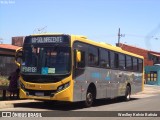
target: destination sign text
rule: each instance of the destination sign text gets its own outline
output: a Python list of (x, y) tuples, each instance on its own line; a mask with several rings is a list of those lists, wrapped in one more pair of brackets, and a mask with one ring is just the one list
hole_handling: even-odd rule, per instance
[(62, 37), (60, 36), (56, 37), (32, 37), (31, 40), (32, 43), (62, 43), (63, 41)]

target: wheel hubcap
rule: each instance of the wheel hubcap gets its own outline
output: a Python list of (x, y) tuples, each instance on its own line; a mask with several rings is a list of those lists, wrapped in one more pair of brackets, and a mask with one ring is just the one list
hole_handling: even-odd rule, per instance
[(126, 98), (128, 99), (126, 100), (130, 100), (130, 89), (128, 89)]
[(87, 94), (87, 99), (88, 103), (92, 103), (92, 94), (90, 93)]
[(130, 94), (128, 92), (127, 99), (128, 101), (130, 98)]

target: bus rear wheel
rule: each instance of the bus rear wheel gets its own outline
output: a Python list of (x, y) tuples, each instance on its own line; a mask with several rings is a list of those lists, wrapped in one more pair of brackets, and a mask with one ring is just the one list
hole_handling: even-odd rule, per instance
[(129, 101), (131, 98), (131, 89), (129, 85), (128, 87), (127, 85), (125, 94), (124, 99), (125, 101)]

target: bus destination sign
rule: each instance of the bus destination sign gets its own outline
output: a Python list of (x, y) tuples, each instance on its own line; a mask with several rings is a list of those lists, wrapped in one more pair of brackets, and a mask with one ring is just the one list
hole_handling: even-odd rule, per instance
[(61, 36), (54, 36), (48, 37), (42, 36), (44, 37), (32, 37), (31, 39), (31, 43), (34, 43), (32, 44), (37, 43), (63, 43), (64, 41), (63, 42), (63, 37)]

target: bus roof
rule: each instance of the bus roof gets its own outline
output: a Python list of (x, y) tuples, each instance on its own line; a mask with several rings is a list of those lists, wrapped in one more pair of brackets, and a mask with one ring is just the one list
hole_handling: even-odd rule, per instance
[(53, 35), (67, 35), (77, 38), (73, 40), (76, 40), (77, 42), (77, 40), (81, 42), (87, 43), (88, 44), (92, 44), (92, 45), (108, 49), (114, 51), (121, 53), (122, 53), (133, 56), (143, 59), (144, 59), (144, 57), (127, 51), (121, 49), (120, 47), (114, 46), (113, 45), (102, 42), (96, 42), (92, 40), (89, 40), (86, 36), (78, 35), (65, 34), (61, 33), (41, 33), (39, 34), (33, 34), (30, 36), (40, 36), (44, 35), (42, 36)]
[(94, 45), (95, 46), (96, 46), (108, 49), (109, 50), (110, 50), (121, 53), (133, 56), (143, 59), (144, 59), (144, 57), (130, 52), (123, 50), (119, 47), (111, 45), (112, 44), (108, 44), (103, 42), (97, 42), (90, 40), (86, 38), (84, 38), (84, 36), (75, 35), (76, 39), (82, 42)]
[[(29, 36), (41, 36), (54, 35), (69, 35), (69, 34), (57, 33), (41, 33), (37, 34), (32, 34)], [(70, 36), (71, 36), (72, 35), (70, 35)]]

